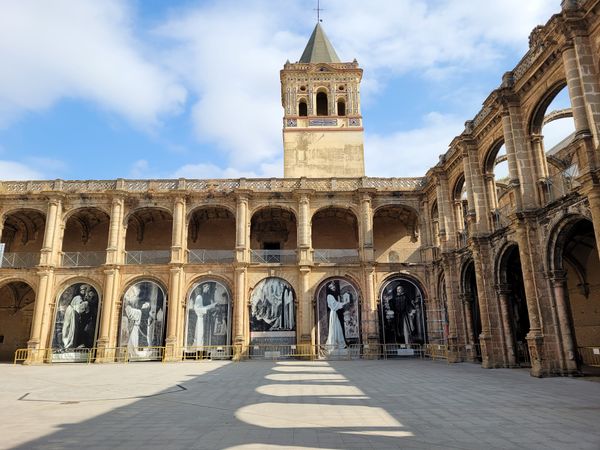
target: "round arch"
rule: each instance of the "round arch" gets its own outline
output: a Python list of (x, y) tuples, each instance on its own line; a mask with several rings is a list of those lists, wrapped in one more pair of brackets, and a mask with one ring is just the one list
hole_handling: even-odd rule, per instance
[(15, 276), (3, 280), (0, 284), (0, 333), (3, 337), (3, 345), (0, 346), (0, 361), (12, 361), (16, 350), (22, 348), (26, 348), (31, 334), (32, 316), (36, 298), (36, 286), (29, 281), (21, 277)]
[(381, 284), (379, 291), (380, 334), (382, 342), (387, 346), (386, 354), (390, 355), (389, 349), (395, 354), (398, 345), (406, 347), (413, 345), (422, 345), (428, 342), (426, 311), (426, 305), (427, 293), (422, 282), (413, 274), (400, 272), (386, 277)]
[(528, 130), (531, 135), (541, 135), (544, 122), (544, 117), (548, 108), (554, 99), (567, 85), (566, 79), (561, 79), (550, 86), (540, 97), (537, 101), (527, 122), (528, 126)]
[(318, 345), (323, 346), (320, 353), (324, 353), (323, 356), (337, 354), (335, 355), (349, 354), (348, 346), (360, 344), (361, 340), (361, 292), (358, 283), (350, 276), (330, 276), (320, 281), (314, 294), (317, 341)]
[[(162, 352), (160, 347), (164, 346), (166, 330), (166, 322), (168, 311), (167, 291), (164, 284), (157, 277), (142, 275), (129, 280), (121, 295), (122, 302), (119, 335), (119, 346), (127, 348), (128, 359), (133, 361), (140, 360), (158, 360), (162, 358)], [(176, 313), (176, 310), (169, 313)]]
[(195, 279), (187, 292), (185, 304), (186, 310), (185, 343), (186, 351), (201, 351), (208, 350), (210, 357), (213, 349), (206, 349), (201, 347), (223, 346), (231, 344), (231, 323), (232, 297), (230, 285), (220, 276), (203, 275)]

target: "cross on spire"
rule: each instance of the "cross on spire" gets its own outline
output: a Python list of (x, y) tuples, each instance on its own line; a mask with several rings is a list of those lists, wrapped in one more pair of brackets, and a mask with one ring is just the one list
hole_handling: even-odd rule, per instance
[(312, 10), (317, 11), (317, 20), (318, 22), (322, 22), (322, 19), (320, 17), (320, 12), (325, 10), (321, 8), (320, 7), (320, 0), (317, 0), (317, 8)]

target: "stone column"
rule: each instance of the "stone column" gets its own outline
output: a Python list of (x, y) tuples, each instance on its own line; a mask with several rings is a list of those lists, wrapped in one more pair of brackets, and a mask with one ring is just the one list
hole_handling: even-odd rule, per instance
[(468, 209), (469, 221), (473, 223), (474, 229), (469, 231), (474, 234), (487, 234), (489, 231), (489, 224), (490, 216), (485, 181), (480, 165), (477, 146), (473, 140), (466, 138), (463, 142), (463, 162), (465, 173), (465, 178), (468, 200)]
[(186, 250), (187, 252), (187, 246), (184, 238), (186, 234), (186, 222), (185, 218), (186, 212), (186, 201), (184, 196), (177, 196), (174, 201), (174, 209), (172, 231), (171, 262), (174, 263), (185, 263), (187, 260)]
[(600, 226), (597, 225), (600, 224), (600, 186), (594, 185), (587, 193), (587, 197), (589, 202), (592, 219), (594, 226), (594, 233), (597, 246), (597, 250), (600, 258)]
[(46, 268), (42, 268), (37, 274), (39, 278), (38, 289), (33, 313), (30, 337), (27, 344), (29, 351), (26, 364), (38, 364), (44, 362), (44, 354), (47, 348), (47, 341), (48, 337), (43, 333), (43, 329), (47, 328), (44, 324), (49, 321), (49, 305), (54, 284), (54, 268), (50, 267)]
[(503, 284), (496, 286), (496, 289), (500, 306), (502, 330), (504, 335), (504, 343), (507, 366), (512, 367), (516, 366), (515, 344), (510, 311), (510, 285)]
[(456, 236), (455, 229), (455, 222), (453, 218), (454, 215), (452, 209), (450, 198), (447, 178), (445, 173), (441, 170), (436, 173), (437, 182), (436, 184), (438, 201), (439, 221), (439, 227), (440, 243), (443, 251), (447, 251), (455, 248), (454, 236)]
[(511, 121), (508, 108), (503, 106), (502, 111), (502, 125), (509, 172), (509, 188), (513, 193), (515, 197), (515, 205), (517, 210), (521, 210), (523, 202), (522, 201), (517, 160), (513, 138)]
[(360, 217), (362, 233), (362, 249), (361, 253), (363, 261), (370, 262), (374, 260), (373, 239), (373, 217), (371, 200), (371, 196), (370, 192), (362, 191), (360, 194)]
[(236, 207), (236, 261), (239, 263), (247, 263), (249, 260), (249, 249), (248, 234), (249, 228), (248, 205), (248, 195), (245, 193), (238, 193)]
[(571, 323), (571, 317), (569, 312), (566, 273), (563, 271), (556, 271), (551, 274), (550, 280), (552, 285), (555, 300), (558, 319), (560, 330), (560, 335), (562, 339), (562, 347), (564, 358), (564, 368), (565, 374), (577, 374), (578, 370), (576, 358), (577, 351), (574, 337), (572, 332)]
[(181, 355), (181, 348), (183, 345), (183, 334), (180, 329), (183, 289), (184, 277), (183, 264), (172, 264), (170, 270), (170, 278), (169, 287), (167, 316), (166, 345), (164, 360), (169, 361), (175, 361), (180, 359)]
[(58, 256), (60, 252), (60, 248), (57, 248), (60, 238), (60, 234), (62, 211), (62, 201), (58, 198), (50, 198), (48, 204), (48, 208), (46, 224), (44, 235), (43, 244), (41, 251), (40, 264), (42, 266), (53, 266), (57, 265)]
[(306, 193), (298, 193), (298, 229), (297, 238), (298, 260), (300, 265), (308, 265), (312, 264), (311, 239), (310, 202), (309, 195)]
[(125, 230), (123, 222), (124, 216), (124, 199), (121, 197), (116, 197), (112, 199), (111, 212), (107, 251), (106, 264), (123, 264), (124, 249), (123, 242), (123, 235)]
[(444, 273), (445, 290), (447, 303), (448, 323), (448, 336), (447, 338), (449, 351), (448, 356), (448, 360), (450, 363), (463, 361), (461, 355), (457, 347), (467, 340), (468, 333), (465, 327), (464, 310), (462, 303), (462, 299), (458, 291), (458, 287), (460, 284), (460, 276), (455, 254), (453, 253), (442, 253), (442, 265)]
[(543, 366), (544, 355), (543, 354), (543, 340), (542, 325), (540, 316), (539, 299), (540, 282), (546, 282), (537, 275), (542, 275), (540, 262), (542, 258), (536, 245), (537, 241), (535, 231), (531, 222), (536, 219), (530, 214), (524, 214), (517, 226), (516, 234), (521, 264), (530, 325), (530, 330), (527, 335), (527, 339), (531, 362), (532, 366), (531, 371), (532, 376), (542, 377), (546, 372), (547, 368)]
[[(310, 294), (310, 280), (311, 268), (308, 266), (300, 266), (300, 292), (298, 292), (297, 309), (298, 341), (300, 345), (309, 346), (313, 344), (312, 332), (314, 327), (313, 310), (313, 303)], [(309, 348), (303, 348), (301, 354), (307, 354), (311, 353)]]
[(246, 343), (246, 321), (248, 305), (248, 300), (246, 297), (246, 273), (247, 271), (246, 267), (236, 267), (235, 272), (235, 287), (234, 310), (234, 342), (241, 345)]
[(495, 178), (493, 173), (486, 173), (484, 176), (486, 186), (488, 194), (489, 206), (490, 211), (496, 210), (498, 207), (497, 190), (496, 192)]
[(107, 266), (104, 271), (104, 291), (101, 306), (100, 329), (99, 336), (96, 345), (98, 349), (96, 360), (97, 363), (109, 362), (114, 360), (115, 354), (114, 348), (117, 346), (116, 339), (118, 324), (118, 320), (114, 320), (117, 316), (118, 309), (117, 304), (119, 299), (120, 277), (120, 270), (119, 266)]
[(365, 267), (365, 278), (366, 282), (365, 293), (365, 297), (364, 301), (365, 305), (364, 312), (366, 313), (367, 323), (367, 327), (366, 331), (368, 343), (379, 343), (379, 334), (377, 324), (378, 324), (377, 309), (377, 301), (375, 287), (375, 267), (370, 265)]

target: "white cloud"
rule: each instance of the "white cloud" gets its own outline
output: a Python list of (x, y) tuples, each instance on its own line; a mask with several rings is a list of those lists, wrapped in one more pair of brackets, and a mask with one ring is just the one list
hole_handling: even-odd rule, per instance
[(5, 126), (24, 112), (47, 108), (62, 98), (68, 97), (89, 100), (110, 111), (117, 112), (142, 127), (150, 127), (156, 124), (161, 114), (177, 111), (185, 101), (186, 91), (157, 61), (149, 62), (142, 46), (132, 36), (132, 13), (123, 2), (115, 0), (55, 0), (51, 2), (31, 0), (20, 0), (15, 2), (2, 2), (0, 9), (0, 58), (3, 68), (0, 72), (0, 126)]
[(0, 180), (38, 180), (47, 178), (44, 174), (24, 164), (14, 161), (0, 160)]
[[(285, 61), (298, 59), (308, 38), (305, 28), (300, 34), (295, 27), (300, 16), (310, 21), (305, 4), (298, 0), (277, 4), (263, 0), (240, 2), (224, 0), (216, 3), (180, 11), (156, 31), (159, 36), (174, 39), (177, 49), (170, 59), (173, 68), (179, 72), (199, 98), (193, 107), (192, 115), (198, 136), (203, 141), (213, 143), (227, 155), (228, 165), (234, 170), (245, 173), (248, 167), (260, 167), (259, 172), (281, 173), (272, 166), (282, 157), (281, 122), (282, 113), (278, 74)], [(373, 93), (383, 91), (390, 79), (401, 73), (411, 72), (437, 80), (469, 70), (477, 72), (498, 60), (506, 46), (523, 51), (527, 48), (527, 36), (536, 24), (546, 21), (556, 7), (546, 0), (532, 0), (525, 5), (519, 0), (509, 0), (488, 4), (484, 7), (476, 0), (426, 2), (422, 1), (376, 0), (367, 2), (340, 0), (331, 0), (327, 6), (325, 27), (342, 60), (358, 59), (365, 71), (362, 93), (364, 103), (369, 105)], [(385, 136), (374, 136), (369, 139), (372, 144), (395, 143), (401, 138), (419, 140), (419, 144), (439, 148), (436, 153), (441, 153), (453, 137), (462, 130), (462, 125), (445, 134), (445, 142), (435, 142), (421, 129)], [(368, 174), (393, 174), (387, 164), (379, 164), (370, 159)], [(442, 136), (437, 129), (428, 130), (435, 137)], [(470, 117), (461, 117), (461, 124)]]
[(419, 128), (383, 136), (379, 135), (366, 134), (365, 143), (366, 173), (372, 176), (397, 177), (408, 177), (423, 176), (427, 170), (437, 163), (440, 155), (446, 152), (452, 139), (464, 130), (464, 121), (454, 116), (443, 115), (434, 112), (427, 115), (423, 126)]

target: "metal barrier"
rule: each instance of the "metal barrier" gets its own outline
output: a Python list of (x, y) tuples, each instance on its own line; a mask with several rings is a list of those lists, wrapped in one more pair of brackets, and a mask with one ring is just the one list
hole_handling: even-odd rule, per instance
[(30, 268), (34, 267), (38, 265), (40, 260), (40, 253), (30, 252), (5, 252), (2, 256), (0, 267), (5, 268)]
[(28, 347), (23, 349), (16, 349), (13, 363), (15, 364), (19, 363), (23, 363), (29, 359), (29, 351)]
[[(235, 348), (231, 345), (220, 345), (216, 346), (199, 346), (179, 348), (174, 349), (172, 357), (172, 360), (192, 361), (205, 360), (228, 360), (233, 358)], [(168, 361), (170, 355), (166, 354), (162, 361)]]
[(195, 249), (188, 249), (188, 263), (199, 263), (203, 264), (210, 263), (224, 264), (233, 262), (235, 258), (234, 251), (232, 250), (217, 250)]
[(316, 263), (335, 263), (339, 264), (348, 263), (356, 263), (360, 261), (359, 257), (359, 253), (357, 249), (314, 249), (313, 254), (313, 261)]
[(255, 250), (250, 250), (251, 262), (254, 263), (270, 264), (273, 263), (278, 264), (282, 264), (295, 263), (297, 260), (296, 250)]
[(578, 347), (577, 349), (581, 363), (585, 365), (593, 367), (600, 367), (600, 347)]
[(449, 349), (448, 345), (440, 344), (425, 344), (423, 351), (423, 357), (428, 358), (434, 360), (448, 360)]
[[(364, 359), (418, 359), (445, 360), (450, 362), (471, 361), (475, 362), (482, 356), (478, 344), (447, 345), (443, 344), (389, 344), (367, 343), (350, 345), (345, 347), (337, 346), (304, 344), (288, 345), (252, 345), (230, 345), (171, 347), (162, 346), (133, 348), (127, 347), (100, 347), (62, 350), (56, 349), (16, 349), (14, 357), (14, 364), (28, 362), (56, 364), (57, 363), (126, 363), (140, 361), (155, 361), (170, 362), (181, 361), (226, 360), (238, 361), (249, 360), (284, 360), (289, 359), (338, 361)], [(600, 347), (578, 347), (579, 360), (588, 366), (600, 367)]]
[(171, 250), (154, 250), (150, 251), (126, 251), (126, 264), (130, 265), (141, 264), (166, 264), (170, 262), (171, 258)]
[(98, 251), (94, 252), (62, 252), (62, 267), (94, 267), (99, 266), (104, 264), (106, 260), (106, 251)]

